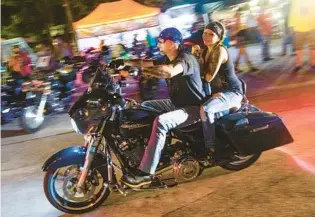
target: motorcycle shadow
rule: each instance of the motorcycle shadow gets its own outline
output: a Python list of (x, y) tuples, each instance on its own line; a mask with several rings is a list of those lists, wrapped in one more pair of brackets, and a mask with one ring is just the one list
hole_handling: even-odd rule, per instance
[(21, 130), (1, 130), (1, 138), (5, 138), (19, 136), (25, 135), (27, 134), (24, 130), (20, 129)]

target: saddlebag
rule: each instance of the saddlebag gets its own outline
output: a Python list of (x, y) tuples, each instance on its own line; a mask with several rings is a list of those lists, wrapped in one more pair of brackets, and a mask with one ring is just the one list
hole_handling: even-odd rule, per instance
[(279, 116), (273, 113), (258, 111), (259, 112), (243, 113), (237, 113), (226, 116), (221, 118), (218, 122), (217, 127), (221, 128), (225, 133), (227, 135), (230, 142), (235, 148), (238, 153), (244, 155), (248, 155), (261, 152), (293, 142), (293, 138), (287, 129), (282, 120)]

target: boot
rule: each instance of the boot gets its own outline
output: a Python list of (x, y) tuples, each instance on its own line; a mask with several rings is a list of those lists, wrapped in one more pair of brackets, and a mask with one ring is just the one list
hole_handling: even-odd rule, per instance
[(253, 65), (251, 62), (246, 63), (248, 64), (248, 68), (249, 67), (251, 72), (254, 72), (259, 70), (255, 67)]
[(210, 123), (207, 121), (202, 121), (204, 137), (205, 147), (209, 152), (215, 152), (215, 125), (214, 123)]
[(140, 170), (138, 170), (135, 176), (129, 175), (127, 174), (123, 175), (121, 181), (128, 186), (132, 188), (139, 187), (144, 186), (142, 185), (150, 184), (152, 182), (151, 178), (151, 174), (146, 173)]
[(237, 60), (234, 64), (235, 66), (235, 70), (237, 73), (241, 73), (243, 71), (239, 68), (239, 64)]

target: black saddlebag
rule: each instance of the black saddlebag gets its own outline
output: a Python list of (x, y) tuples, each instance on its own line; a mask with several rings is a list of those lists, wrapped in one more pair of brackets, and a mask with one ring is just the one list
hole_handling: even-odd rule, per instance
[(244, 113), (239, 113), (231, 114), (221, 118), (217, 123), (217, 127), (224, 131), (227, 136), (229, 141), (235, 147), (236, 151), (240, 154), (247, 155), (257, 153), (264, 151), (293, 142), (293, 138), (287, 129), (282, 120), (279, 116), (273, 113), (262, 112), (258, 112)]

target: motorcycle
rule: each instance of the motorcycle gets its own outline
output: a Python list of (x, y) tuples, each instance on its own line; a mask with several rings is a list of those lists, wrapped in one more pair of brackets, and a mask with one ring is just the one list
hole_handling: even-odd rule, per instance
[(46, 115), (52, 115), (60, 113), (66, 111), (69, 105), (71, 100), (71, 96), (75, 90), (74, 85), (75, 74), (73, 71), (72, 66), (66, 65), (58, 69), (54, 72), (50, 73), (45, 73), (37, 78), (29, 82), (24, 82), (22, 87), (22, 91), (26, 93), (26, 103), (22, 112), (20, 119), (20, 124), (24, 131), (28, 133), (34, 133), (40, 129), (44, 121)]
[(5, 83), (1, 85), (1, 124), (3, 124), (8, 123), (21, 116), (23, 108), (25, 104), (25, 95), (22, 91), (22, 85), (21, 85), (26, 79), (23, 78), (15, 79), (8, 77)]
[[(183, 181), (192, 181), (202, 173), (204, 169), (219, 166), (225, 169), (235, 171), (244, 169), (252, 165), (260, 156), (262, 152), (286, 144), (291, 143), (293, 139), (279, 116), (273, 113), (263, 111), (248, 103), (246, 96), (240, 109), (229, 114), (218, 114), (216, 123), (217, 157), (203, 158), (204, 148), (202, 126), (200, 122), (184, 127), (177, 127), (168, 133), (157, 171), (152, 177), (152, 183), (138, 188), (131, 188), (119, 181), (117, 171), (127, 174), (134, 175), (140, 163), (150, 136), (153, 120), (164, 111), (158, 111), (150, 107), (150, 101), (139, 104), (132, 99), (124, 98), (119, 94), (119, 86), (114, 90), (108, 90), (108, 86), (104, 81), (109, 76), (115, 84), (119, 83), (117, 74), (113, 70), (106, 66), (104, 70), (98, 70), (85, 93), (72, 106), (69, 111), (73, 128), (78, 133), (84, 135), (85, 144), (80, 146), (71, 146), (54, 154), (43, 164), (42, 169), (45, 173), (43, 185), (46, 197), (53, 206), (63, 212), (75, 214), (87, 212), (96, 209), (107, 199), (110, 193), (117, 192), (126, 195), (133, 190), (143, 190), (172, 187)], [(170, 180), (165, 178), (165, 173), (173, 169), (173, 176)], [(243, 81), (243, 88), (245, 93), (247, 87)], [(114, 160), (114, 155), (117, 159), (119, 166)]]

